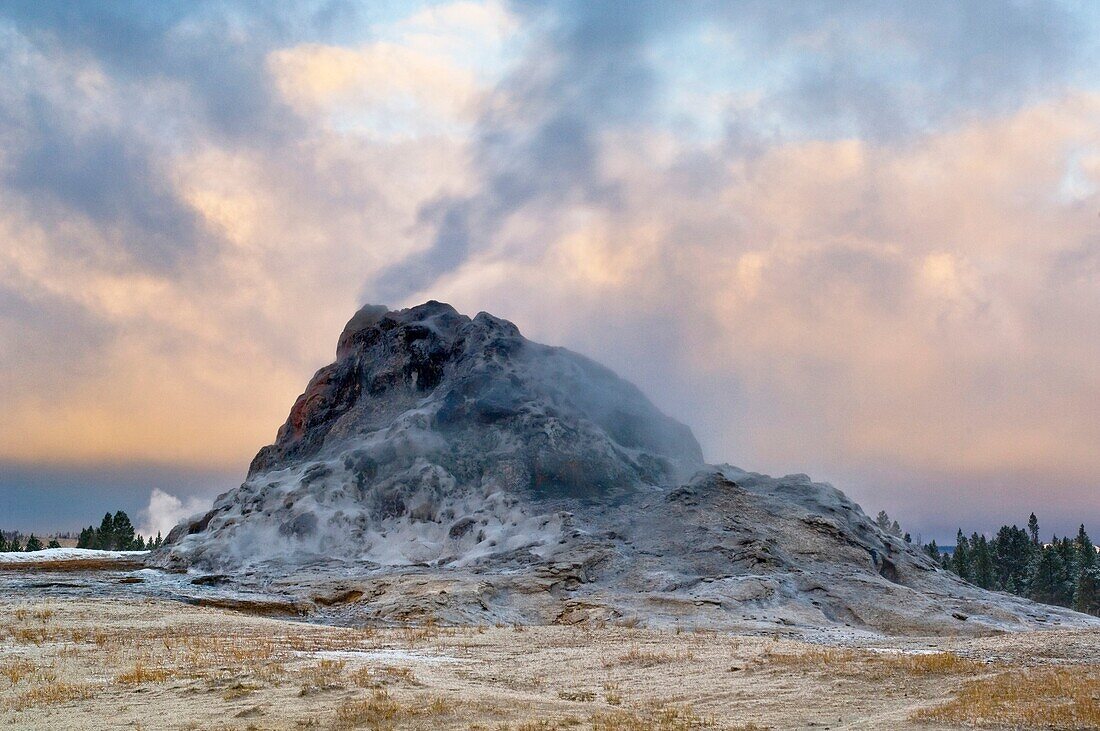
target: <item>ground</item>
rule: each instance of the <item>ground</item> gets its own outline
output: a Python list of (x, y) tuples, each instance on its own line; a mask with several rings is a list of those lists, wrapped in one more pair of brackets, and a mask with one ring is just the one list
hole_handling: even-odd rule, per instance
[(336, 628), (155, 599), (8, 599), (0, 600), (0, 728), (261, 729), (334, 728), (622, 729), (881, 728), (1087, 728), (1100, 726), (1100, 631), (1046, 631), (967, 639), (926, 638), (833, 640), (831, 645), (762, 636), (618, 626)]

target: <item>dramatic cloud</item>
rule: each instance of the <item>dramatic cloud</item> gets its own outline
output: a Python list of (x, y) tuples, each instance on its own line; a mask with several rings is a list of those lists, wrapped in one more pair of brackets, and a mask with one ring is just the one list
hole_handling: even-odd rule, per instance
[[(312, 371), (331, 358), (336, 333), (363, 299), (401, 306), (431, 297), (512, 318), (532, 337), (573, 347), (613, 366), (696, 430), (710, 458), (770, 472), (804, 471), (835, 481), (873, 509), (885, 506), (918, 531), (951, 535), (957, 522), (979, 528), (1041, 509), (1064, 532), (1079, 517), (1098, 524), (1100, 311), (1100, 12), (1072, 3), (489, 2), (382, 5), (332, 2), (270, 7), (246, 3), (25, 3), (0, 11), (0, 370), (0, 463), (12, 476), (52, 464), (90, 471), (123, 461), (163, 470), (240, 470), (273, 432)], [(134, 485), (129, 500), (135, 510), (154, 485)]]

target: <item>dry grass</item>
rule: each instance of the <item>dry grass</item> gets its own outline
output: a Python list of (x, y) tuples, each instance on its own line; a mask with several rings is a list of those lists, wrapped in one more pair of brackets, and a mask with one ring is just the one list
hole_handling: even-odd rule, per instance
[(776, 665), (788, 668), (815, 670), (825, 668), (847, 667), (860, 662), (872, 659), (872, 655), (865, 653), (858, 653), (844, 649), (822, 648), (815, 648), (795, 653), (785, 652), (778, 652), (768, 649), (760, 657), (758, 662), (767, 665)]
[(89, 558), (85, 559), (47, 560), (6, 563), (0, 563), (0, 571), (21, 572), (33, 571), (50, 572), (70, 572), (74, 573), (113, 570), (139, 569), (143, 567), (143, 563), (139, 560), (131, 559), (107, 558)]
[(343, 687), (346, 662), (323, 659), (314, 665), (304, 669), (299, 673), (302, 683), (300, 695), (307, 695)]
[(1007, 672), (991, 677), (967, 681), (950, 702), (914, 713), (913, 720), (961, 723), (984, 728), (1020, 728), (1077, 729), (1100, 728), (1100, 667), (1096, 666), (1033, 669)]
[(448, 699), (441, 697), (434, 698), (425, 704), (402, 703), (393, 698), (386, 690), (376, 690), (370, 698), (345, 702), (337, 709), (332, 729), (356, 729), (360, 728), (383, 729), (398, 728), (402, 722), (414, 719), (439, 719), (452, 715), (455, 711), (455, 704)]
[[(580, 720), (573, 717), (568, 717), (560, 720), (552, 720), (542, 719), (535, 721), (524, 722), (514, 727), (515, 731), (561, 731), (564, 729), (571, 729), (580, 725)], [(512, 727), (505, 724), (500, 727), (500, 731), (512, 731)]]
[(12, 627), (10, 630), (11, 639), (17, 644), (32, 644), (39, 646), (51, 638), (51, 633), (47, 628), (37, 627)]
[(350, 673), (350, 680), (357, 686), (363, 688), (379, 688), (383, 685), (381, 681), (369, 667), (361, 667), (354, 670)]
[(391, 724), (397, 721), (401, 715), (402, 706), (396, 701), (384, 690), (378, 690), (370, 699), (346, 702), (337, 709), (333, 729), (352, 729), (367, 726), (377, 727), (383, 724)]
[(957, 675), (988, 671), (991, 666), (948, 652), (918, 654), (859, 652), (847, 649), (816, 648), (798, 653), (783, 653), (767, 651), (759, 658), (759, 663), (809, 671), (825, 671), (836, 674), (878, 677), (895, 675), (920, 676)]
[[(55, 602), (46, 607), (29, 604), (0, 617), (0, 643), (12, 652), (0, 658), (0, 726), (27, 727), (48, 716), (54, 728), (68, 728), (74, 718), (117, 712), (118, 723), (134, 723), (145, 707), (161, 709), (180, 728), (469, 728), (484, 731), (631, 731), (637, 729), (760, 729), (747, 719), (785, 729), (808, 713), (848, 723), (850, 706), (839, 701), (860, 699), (851, 712), (869, 717), (924, 699), (924, 713), (897, 723), (909, 729), (952, 726), (1096, 728), (1097, 669), (1067, 669), (1069, 676), (1029, 676), (1011, 669), (1021, 661), (998, 645), (995, 652), (947, 642), (960, 653), (914, 654), (816, 646), (783, 639), (736, 638), (721, 633), (585, 626), (575, 628), (411, 626), (362, 630), (225, 618), (219, 613), (167, 605), (136, 609), (106, 601), (89, 606)], [(427, 658), (412, 668), (341, 651), (397, 653), (409, 643)], [(1067, 636), (1078, 662), (1094, 662), (1086, 639)], [(985, 685), (993, 675), (1011, 673), (1000, 690)], [(1074, 673), (1083, 673), (1091, 685), (1070, 681)], [(1038, 664), (1047, 656), (1031, 652), (1026, 656)], [(458, 662), (430, 662), (436, 656), (455, 658)], [(996, 665), (968, 658), (998, 657)]]
[(122, 685), (137, 685), (147, 683), (161, 683), (172, 677), (172, 673), (168, 668), (147, 666), (143, 660), (137, 659), (133, 667), (115, 677), (115, 682)]
[(638, 647), (632, 647), (617, 658), (603, 661), (603, 667), (622, 666), (640, 668), (647, 668), (679, 661), (685, 661), (693, 659), (691, 652), (675, 654), (665, 652), (644, 650)]
[(380, 689), (386, 686), (399, 683), (403, 683), (414, 686), (421, 685), (416, 679), (412, 669), (404, 666), (392, 666), (386, 665), (375, 668), (361, 667), (354, 670), (348, 676), (356, 686), (363, 688)]
[(89, 684), (81, 683), (67, 683), (54, 681), (34, 687), (13, 698), (9, 705), (12, 710), (21, 711), (34, 707), (59, 704), (77, 700), (90, 698), (93, 694), (95, 687)]
[(932, 653), (911, 655), (896, 655), (886, 656), (886, 667), (899, 669), (911, 674), (920, 674), (945, 675), (981, 672), (989, 670), (989, 666), (983, 663), (968, 659), (951, 652)]
[(410, 644), (416, 644), (434, 639), (440, 635), (442, 630), (438, 624), (432, 620), (430, 620), (420, 625), (407, 625), (400, 630), (399, 635), (402, 639)]
[(586, 690), (563, 691), (558, 692), (558, 698), (566, 701), (587, 703), (595, 700), (596, 696), (595, 692)]
[(35, 671), (36, 665), (25, 659), (21, 658), (17, 658), (0, 666), (0, 675), (7, 677), (13, 687), (18, 684), (22, 679)]
[(699, 716), (690, 706), (654, 705), (642, 710), (618, 710), (593, 714), (588, 721), (592, 731), (646, 731), (653, 728), (662, 731), (687, 731), (694, 729), (714, 727), (715, 721)]
[(262, 688), (262, 686), (249, 683), (235, 682), (221, 694), (224, 701), (229, 701), (248, 696)]
[(384, 684), (395, 683), (406, 683), (412, 685), (420, 685), (411, 667), (387, 665), (381, 667), (376, 670), (376, 674)]

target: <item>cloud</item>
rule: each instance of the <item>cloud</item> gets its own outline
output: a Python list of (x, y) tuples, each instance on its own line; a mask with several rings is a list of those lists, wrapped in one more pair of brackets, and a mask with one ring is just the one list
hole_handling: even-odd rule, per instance
[(148, 505), (140, 514), (136, 533), (149, 537), (155, 537), (158, 533), (165, 537), (176, 524), (185, 519), (209, 509), (210, 502), (197, 497), (189, 497), (184, 500), (155, 487), (150, 494)]
[[(609, 209), (617, 204), (618, 180), (600, 174), (604, 135), (655, 127), (690, 116), (691, 110), (668, 110), (665, 100), (684, 82), (683, 47), (718, 37), (726, 42), (709, 46), (709, 55), (693, 56), (687, 81), (716, 97), (731, 98), (727, 89), (744, 83), (734, 75), (759, 73), (761, 84), (741, 98), (726, 125), (741, 145), (751, 146), (768, 137), (790, 138), (859, 136), (873, 140), (907, 139), (969, 114), (1016, 110), (1035, 92), (1059, 93), (1083, 56), (1081, 30), (1066, 7), (1033, 4), (973, 3), (898, 4), (886, 7), (858, 2), (801, 4), (797, 11), (772, 3), (582, 3), (566, 2), (516, 3), (519, 17), (544, 31), (531, 41), (525, 58), (500, 85), (478, 124), (474, 157), (482, 179), (475, 193), (430, 202), (423, 215), (438, 226), (431, 247), (379, 275), (373, 287), (387, 301), (421, 290), (480, 248), (490, 247), (508, 221), (520, 213), (529, 218), (554, 218), (558, 208), (581, 201)], [(744, 100), (750, 98), (760, 124), (745, 124)], [(747, 60), (727, 67), (725, 57), (732, 51)], [(779, 76), (768, 65), (790, 68)]]
[(515, 319), (532, 337), (577, 348), (617, 368), (698, 432), (710, 456), (769, 471), (810, 471), (904, 515), (974, 484), (973, 513), (998, 509), (997, 485), (1021, 507), (1032, 483), (1100, 515), (1086, 487), (1096, 467), (1097, 338), (1099, 142), (1097, 138), (1096, 12), (1062, 3), (592, 3), (543, 1), (416, 5), (183, 3), (23, 3), (0, 10), (0, 382), (7, 417), (0, 424), (0, 461), (95, 466), (121, 461), (224, 469), (242, 466), (273, 433), (311, 373), (331, 358), (334, 334), (363, 300), (407, 304), (430, 297)]
[(125, 86), (161, 84), (177, 89), (186, 106), (181, 110), (205, 126), (208, 132), (241, 144), (294, 130), (294, 118), (285, 115), (266, 75), (262, 60), (270, 49), (285, 42), (292, 35), (306, 40), (331, 33), (339, 25), (354, 26), (357, 19), (349, 2), (309, 2), (292, 9), (246, 3), (189, 2), (178, 0), (150, 3), (134, 0), (97, 4), (73, 4), (58, 0), (8, 6), (3, 14), (18, 33), (30, 41), (35, 47), (84, 59), (99, 66), (114, 81)]
[(269, 63), (283, 97), (303, 114), (326, 113), (341, 130), (358, 128), (374, 135), (416, 136), (425, 132), (445, 131), (457, 124), (465, 123), (473, 116), (480, 89), (472, 72), (456, 67), (448, 58), (422, 52), (399, 44), (378, 42), (355, 49), (314, 44), (276, 51), (269, 58)]
[[(676, 155), (655, 163), (650, 139), (631, 135), (605, 153), (614, 163), (621, 194), (616, 209), (566, 206), (522, 254), (499, 247), (479, 252), (426, 290), (465, 307), (508, 311), (532, 335), (595, 353), (657, 396), (661, 406), (699, 428), (708, 456), (781, 472), (805, 469), (823, 475), (848, 475), (888, 465), (894, 475), (955, 475), (909, 495), (878, 484), (865, 494), (890, 496), (894, 506), (918, 515), (935, 490), (954, 491), (967, 482), (989, 484), (997, 473), (1008, 486), (1038, 473), (1062, 476), (1064, 498), (1091, 512), (1099, 507), (1087, 485), (1100, 466), (1091, 447), (1100, 436), (1089, 407), (1100, 395), (1092, 363), (1100, 356), (1100, 341), (1085, 323), (1100, 312), (1084, 290), (1098, 283), (1093, 275), (1064, 270), (1064, 257), (1095, 241), (1098, 198), (1068, 206), (1054, 194), (1074, 149), (1100, 149), (1098, 130), (1090, 122), (1100, 111), (1100, 96), (1083, 94), (1034, 105), (1009, 115), (966, 124), (906, 146), (848, 140), (777, 143), (751, 159), (726, 158), (732, 172), (708, 194), (675, 186)], [(975, 494), (973, 503), (997, 510), (996, 502)], [(676, 382), (695, 385), (693, 394), (668, 387)]]
[(814, 3), (796, 14), (780, 10), (758, 24), (740, 36), (753, 43), (777, 43), (804, 53), (789, 83), (773, 92), (766, 104), (801, 129), (817, 135), (859, 135), (868, 139), (887, 140), (902, 138), (974, 114), (1011, 112), (1035, 94), (1061, 93), (1064, 84), (1073, 80), (1084, 59), (1085, 32), (1068, 4), (976, 2), (961, 4), (944, 1), (879, 5), (858, 2)]
[[(332, 336), (355, 308), (364, 278), (416, 247), (418, 203), (462, 183), (461, 144), (421, 132), (381, 141), (334, 128), (324, 109), (287, 107), (269, 58), (325, 47), (311, 40), (316, 26), (260, 10), (198, 4), (88, 8), (48, 5), (12, 9), (0, 35), (0, 65), (9, 72), (0, 86), (0, 192), (0, 331), (6, 418), (0, 426), (0, 457), (20, 463), (98, 464), (120, 460), (228, 469), (243, 464), (268, 439), (313, 370), (331, 354)], [(220, 118), (218, 97), (240, 84), (263, 102), (244, 100), (233, 120)], [(120, 36), (121, 47), (102, 45), (95, 27)], [(381, 95), (351, 100), (368, 111), (386, 102)], [(279, 46), (290, 27), (302, 43)], [(426, 33), (431, 23), (422, 18), (409, 28)], [(457, 65), (448, 78), (469, 78)]]

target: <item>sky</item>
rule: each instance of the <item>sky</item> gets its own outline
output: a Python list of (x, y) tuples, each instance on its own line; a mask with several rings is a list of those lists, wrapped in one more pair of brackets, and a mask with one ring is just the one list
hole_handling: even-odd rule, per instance
[(692, 427), (708, 459), (770, 474), (805, 473), (843, 488), (873, 514), (882, 508), (924, 539), (1040, 518), (1044, 533), (1100, 525), (1100, 8), (1091, 2), (785, 2), (513, 1), (255, 3), (225, 1), (39, 2), (0, 4), (0, 527), (44, 531), (96, 523), (105, 510), (126, 509), (146, 528), (166, 525), (240, 482), (256, 450), (270, 441), (312, 373), (333, 358), (337, 335), (353, 312), (366, 302), (402, 307), (437, 298), (471, 315), (483, 310), (514, 321), (528, 337), (588, 354), (640, 386), (661, 409)]

